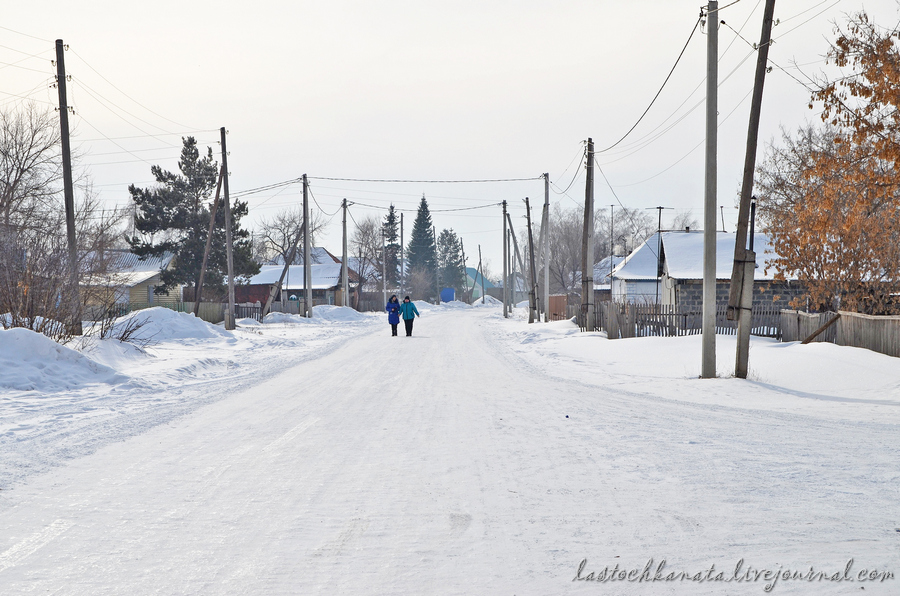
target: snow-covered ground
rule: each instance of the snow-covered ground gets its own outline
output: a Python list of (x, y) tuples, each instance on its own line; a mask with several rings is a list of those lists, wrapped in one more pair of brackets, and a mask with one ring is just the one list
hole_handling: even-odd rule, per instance
[[(458, 303), (435, 306), (420, 303), (413, 338), (391, 337), (384, 314), (364, 315), (336, 307), (316, 307), (313, 320), (277, 314), (262, 324), (245, 319), (234, 334), (185, 315), (159, 309), (138, 313), (156, 343), (141, 350), (115, 341), (88, 339), (75, 350), (21, 330), (0, 331), (0, 594), (762, 594), (776, 571), (804, 574), (804, 579), (779, 577), (771, 592), (789, 594), (900, 594), (900, 361), (864, 350), (820, 344), (803, 346), (753, 338), (750, 380), (730, 379), (735, 340), (718, 336), (719, 379), (699, 380), (700, 337), (608, 340), (600, 334), (583, 334), (570, 321), (527, 325), (523, 310), (504, 320), (497, 305), (471, 307)], [(892, 579), (862, 581), (871, 571), (893, 573)]]

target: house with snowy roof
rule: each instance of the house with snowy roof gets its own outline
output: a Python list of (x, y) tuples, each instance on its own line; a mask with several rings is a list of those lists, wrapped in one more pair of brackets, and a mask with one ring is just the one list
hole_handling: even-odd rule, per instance
[[(338, 262), (311, 263), (311, 289), (313, 305), (328, 304), (342, 304), (342, 264)], [(284, 265), (264, 265), (260, 267), (260, 272), (249, 279), (247, 283), (235, 287), (235, 301), (243, 304), (258, 302), (265, 305), (272, 287), (276, 285), (284, 270)], [(290, 265), (282, 282), (281, 291), (275, 295), (274, 301), (301, 301), (305, 296), (304, 265)], [(358, 298), (359, 275), (348, 266), (348, 281), (350, 297), (349, 305), (355, 308)]]
[[(613, 270), (612, 289), (613, 301), (637, 303), (658, 303), (699, 309), (702, 305), (703, 257), (703, 231), (676, 231), (657, 233), (649, 238)], [(758, 232), (754, 236), (754, 248), (756, 255), (753, 306), (772, 305), (787, 305), (790, 300), (801, 293), (802, 288), (796, 279), (776, 280), (771, 269), (767, 270), (766, 263), (774, 254), (769, 236)], [(721, 305), (727, 304), (734, 256), (735, 234), (716, 232), (716, 302)]]
[(182, 287), (178, 286), (171, 292), (159, 294), (155, 293), (156, 286), (161, 285), (160, 273), (174, 265), (174, 255), (168, 252), (158, 257), (141, 258), (128, 250), (111, 249), (105, 251), (86, 254), (83, 261), (86, 272), (81, 277), (80, 283), (89, 306), (95, 303), (127, 305), (131, 307), (154, 306), (173, 306), (181, 301)]
[(485, 278), (476, 268), (470, 267), (465, 267), (467, 288), (474, 288), (472, 291), (472, 299), (482, 298), (482, 283), (485, 292), (496, 287), (493, 283)]

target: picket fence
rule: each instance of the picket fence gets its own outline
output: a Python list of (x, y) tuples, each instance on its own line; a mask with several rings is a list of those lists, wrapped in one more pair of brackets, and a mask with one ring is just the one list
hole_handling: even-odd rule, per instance
[[(658, 336), (672, 337), (698, 334), (702, 332), (702, 313), (700, 309), (683, 307), (674, 305), (640, 304), (626, 304), (614, 302), (599, 302), (594, 304), (595, 320), (595, 330), (606, 331), (609, 339)], [(754, 307), (752, 317), (751, 334), (759, 336), (780, 338), (781, 309), (773, 306)], [(737, 321), (729, 321), (726, 316), (726, 307), (722, 305), (717, 308), (716, 319), (716, 334), (736, 335)], [(566, 313), (574, 316), (580, 328), (586, 330), (582, 308), (569, 306)]]

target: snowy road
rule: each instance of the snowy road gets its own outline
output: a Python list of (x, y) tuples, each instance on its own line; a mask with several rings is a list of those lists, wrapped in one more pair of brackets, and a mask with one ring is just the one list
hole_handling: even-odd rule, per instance
[[(896, 422), (835, 420), (818, 416), (742, 409), (660, 398), (641, 393), (641, 387), (605, 389), (602, 376), (593, 384), (561, 378), (507, 350), (504, 323), (491, 308), (427, 313), (417, 321), (414, 338), (390, 337), (387, 324), (360, 336), (322, 358), (305, 362), (168, 423), (75, 460), (0, 495), (0, 594), (127, 594), (764, 594), (764, 579), (727, 583), (712, 581), (721, 570), (730, 579), (739, 560), (752, 569), (842, 572), (853, 557), (852, 582), (781, 580), (772, 591), (783, 594), (900, 593), (900, 579), (860, 582), (857, 573), (864, 568), (900, 574), (900, 445)], [(708, 574), (708, 581), (573, 582), (584, 558), (581, 578), (613, 566), (642, 570), (650, 558), (667, 561), (662, 577), (671, 571)]]

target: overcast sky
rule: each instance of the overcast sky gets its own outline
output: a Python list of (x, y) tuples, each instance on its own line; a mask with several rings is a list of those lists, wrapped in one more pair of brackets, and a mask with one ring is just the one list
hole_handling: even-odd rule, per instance
[[(585, 138), (593, 137), (598, 150), (613, 144), (632, 126), (658, 90), (698, 20), (701, 3), (683, 0), (607, 1), (425, 1), (231, 2), (7, 2), (0, 32), (0, 107), (10, 109), (25, 96), (51, 108), (58, 102), (52, 83), (55, 38), (66, 41), (73, 144), (106, 205), (128, 205), (127, 184), (151, 185), (150, 164), (176, 171), (182, 136), (190, 133), (219, 154), (218, 127), (227, 127), (231, 195), (309, 175), (316, 202), (331, 223), (319, 244), (340, 255), (340, 200), (357, 202), (350, 210), (356, 221), (392, 203), (407, 210), (407, 240), (419, 198), (426, 194), (437, 230), (452, 227), (463, 239), (471, 267), (479, 244), (496, 271), (500, 268), (501, 219), (499, 206), (453, 213), (440, 211), (508, 201), (515, 225), (524, 225), (524, 196), (539, 207), (543, 200), (542, 172), (551, 174), (550, 202), (568, 208), (584, 202), (584, 176), (577, 172)], [(596, 206), (672, 207), (665, 219), (687, 211), (702, 222), (706, 34), (698, 27), (671, 79), (636, 131), (616, 149), (597, 158), (618, 199), (598, 172), (595, 188)], [(720, 59), (718, 204), (724, 206), (725, 228), (733, 232), (756, 53), (735, 31), (751, 43), (759, 40), (763, 0), (725, 0), (721, 3)], [(770, 61), (800, 80), (821, 73), (835, 24), (864, 7), (880, 25), (892, 27), (899, 21), (896, 0), (778, 0)], [(817, 118), (818, 109), (808, 109), (809, 91), (777, 67), (767, 78), (761, 125), (761, 142), (778, 137), (780, 125), (791, 129)], [(251, 207), (247, 227), (301, 201), (299, 183), (244, 197)], [(362, 183), (321, 178), (438, 180), (531, 179), (526, 181), (482, 184)]]

